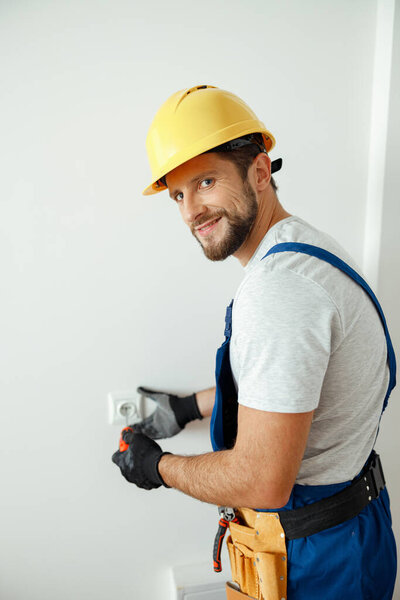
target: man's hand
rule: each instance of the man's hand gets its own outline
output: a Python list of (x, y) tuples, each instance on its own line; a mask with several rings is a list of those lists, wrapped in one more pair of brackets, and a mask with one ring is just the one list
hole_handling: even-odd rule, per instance
[(120, 469), (122, 474), (126, 480), (137, 485), (139, 487), (148, 490), (160, 487), (162, 485), (169, 487), (164, 482), (158, 470), (158, 465), (159, 461), (164, 454), (169, 454), (162, 451), (161, 447), (155, 442), (147, 436), (140, 433), (134, 433), (129, 441), (129, 445), (127, 450), (123, 452), (117, 451), (112, 456), (112, 460)]
[(153, 439), (159, 439), (171, 437), (180, 432), (185, 426), (190, 421), (203, 418), (199, 410), (195, 394), (185, 397), (180, 397), (164, 392), (158, 392), (142, 387), (138, 387), (137, 392), (151, 399), (156, 402), (157, 406), (154, 412), (148, 417), (142, 421), (133, 425), (130, 425), (135, 433), (142, 433)]

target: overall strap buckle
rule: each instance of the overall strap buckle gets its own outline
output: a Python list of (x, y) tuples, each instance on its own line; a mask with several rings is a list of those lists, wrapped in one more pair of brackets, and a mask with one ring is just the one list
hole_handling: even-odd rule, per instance
[(230, 338), (232, 330), (232, 315), (233, 299), (226, 310), (225, 321), (225, 329), (224, 334), (226, 338)]

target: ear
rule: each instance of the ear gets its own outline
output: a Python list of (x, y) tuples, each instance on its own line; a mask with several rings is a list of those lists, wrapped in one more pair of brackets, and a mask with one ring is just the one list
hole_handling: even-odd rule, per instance
[(266, 189), (270, 181), (271, 177), (271, 159), (266, 153), (262, 152), (255, 157), (252, 165), (253, 177), (254, 186), (256, 191), (262, 191)]

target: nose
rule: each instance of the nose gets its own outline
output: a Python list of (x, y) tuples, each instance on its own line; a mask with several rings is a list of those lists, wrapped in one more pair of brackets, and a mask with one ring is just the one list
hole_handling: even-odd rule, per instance
[(184, 197), (183, 201), (181, 205), (181, 210), (182, 216), (186, 224), (190, 226), (200, 218), (204, 214), (207, 212), (207, 208), (203, 205), (201, 201), (196, 194), (187, 193)]

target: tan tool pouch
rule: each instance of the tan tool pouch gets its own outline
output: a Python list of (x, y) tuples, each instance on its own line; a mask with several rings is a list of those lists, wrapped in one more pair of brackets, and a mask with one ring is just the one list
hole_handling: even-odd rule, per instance
[(229, 523), (230, 534), (227, 540), (227, 545), (231, 564), (232, 578), (240, 587), (241, 592), (258, 600), (286, 600), (287, 578), (287, 553), (284, 532), (281, 525), (278, 513), (268, 512), (258, 512), (251, 509), (243, 508), (236, 510), (240, 523)]

